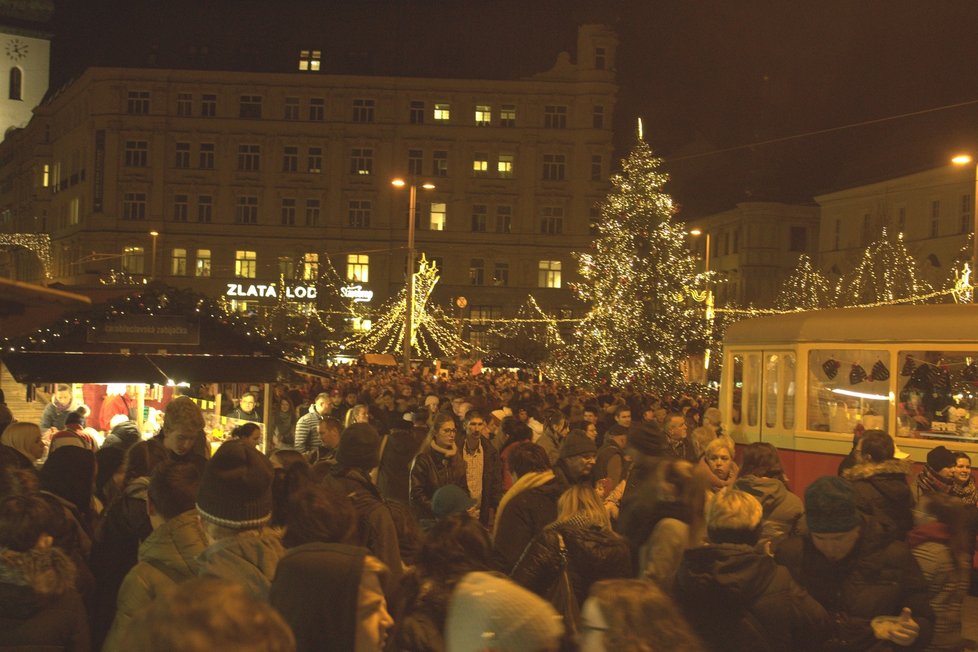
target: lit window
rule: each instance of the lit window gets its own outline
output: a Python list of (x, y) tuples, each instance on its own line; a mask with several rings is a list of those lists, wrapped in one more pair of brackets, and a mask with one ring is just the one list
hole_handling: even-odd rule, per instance
[(189, 142), (176, 142), (175, 158), (174, 162), (176, 168), (189, 168), (190, 166), (191, 146)]
[(299, 56), (298, 69), (301, 71), (308, 71), (312, 72), (319, 71), (321, 66), (321, 50), (301, 50)]
[(123, 220), (146, 220), (146, 193), (130, 192), (123, 195)]
[(76, 197), (70, 200), (68, 208), (69, 212), (68, 217), (68, 225), (78, 225), (80, 218), (80, 198)]
[(188, 220), (189, 202), (188, 195), (184, 194), (176, 194), (174, 197), (172, 217), (174, 222), (187, 222)]
[(296, 200), (293, 198), (283, 198), (281, 201), (281, 224), (287, 226), (294, 226), (296, 221)]
[(540, 234), (554, 235), (563, 233), (563, 220), (564, 212), (562, 207), (552, 206), (546, 206), (541, 208)]
[(366, 99), (358, 98), (353, 100), (353, 105), (352, 120), (355, 122), (369, 123), (374, 121), (374, 110), (375, 104), (373, 99)]
[(283, 163), (282, 168), (283, 172), (296, 172), (298, 168), (298, 147), (294, 146), (285, 146), (283, 149)]
[(553, 181), (564, 180), (565, 176), (566, 160), (564, 155), (560, 154), (543, 154), (543, 179)]
[(305, 203), (305, 226), (315, 226), (319, 224), (321, 205), (319, 199), (307, 199)]
[(350, 173), (356, 175), (371, 175), (373, 164), (373, 150), (370, 148), (353, 148), (351, 151), (351, 162)]
[(322, 172), (323, 164), (323, 152), (322, 147), (309, 147), (307, 150), (307, 172), (317, 174)]
[(508, 205), (497, 205), (496, 210), (495, 233), (512, 233), (512, 207)]
[(478, 258), (470, 259), (469, 276), (470, 285), (479, 286), (484, 285), (485, 279), (485, 264), (484, 259)]
[(346, 279), (350, 281), (365, 283), (369, 281), (369, 256), (361, 254), (349, 254), (347, 257), (347, 268)]
[(309, 121), (324, 121), (325, 117), (325, 98), (311, 98), (309, 101)]
[(488, 172), (489, 161), (488, 160), (489, 156), (488, 153), (482, 152), (478, 152), (474, 154), (473, 163), (473, 172), (474, 176), (486, 176)]
[(203, 117), (216, 117), (217, 98), (217, 94), (202, 94), (201, 99), (201, 111), (200, 115)]
[(148, 164), (148, 141), (125, 141), (124, 163), (126, 167), (146, 167)]
[(410, 101), (409, 118), (410, 124), (424, 124), (425, 108), (425, 101)]
[(433, 119), (436, 121), (450, 121), (450, 104), (446, 103), (435, 103), (433, 113)]
[(235, 253), (235, 276), (241, 278), (256, 278), (257, 268), (257, 255), (255, 251), (237, 250)]
[(262, 112), (262, 96), (242, 95), (239, 99), (239, 117), (244, 118), (252, 118), (254, 119), (261, 118)]
[(258, 218), (258, 196), (238, 196), (236, 202), (235, 223), (242, 224), (257, 224)]
[(176, 110), (178, 116), (191, 116), (192, 112), (192, 93), (177, 93)]
[(348, 206), (348, 225), (352, 228), (361, 228), (363, 229), (370, 228), (370, 224), (372, 209), (372, 203), (368, 200), (350, 200)]
[(447, 208), (445, 203), (436, 202), (432, 202), (430, 210), (430, 230), (445, 230)]
[(359, 332), (364, 332), (370, 330), (372, 326), (372, 320), (358, 317), (353, 317), (355, 318), (351, 318), (352, 330)]
[(50, 164), (44, 164), (42, 171), (42, 187), (46, 188), (50, 186)]
[(183, 248), (175, 248), (172, 250), (171, 259), (170, 272), (172, 276), (183, 276), (187, 275), (187, 250)]
[(561, 105), (546, 105), (544, 108), (544, 128), (566, 128), (567, 120), (567, 106)]
[(561, 288), (561, 270), (562, 266), (561, 261), (553, 260), (540, 260), (538, 270), (538, 286), (542, 288)]
[(433, 161), (432, 172), (433, 176), (440, 177), (448, 177), (448, 151), (434, 151), (432, 161)]
[(211, 251), (208, 249), (196, 249), (195, 270), (195, 277), (211, 277)]
[(284, 120), (294, 121), (299, 119), (300, 107), (300, 101), (298, 97), (286, 97), (284, 105)]
[(505, 127), (516, 127), (516, 122), (517, 112), (515, 104), (503, 104), (500, 108), (500, 126)]
[(514, 171), (514, 162), (515, 158), (513, 154), (500, 154), (497, 163), (497, 172), (499, 178), (512, 178)]
[(209, 223), (212, 221), (213, 211), (213, 197), (210, 195), (199, 195), (197, 199), (197, 221), (200, 223)]
[(303, 260), (303, 264), (302, 279), (308, 281), (316, 281), (319, 277), (319, 253), (305, 253)]
[(257, 144), (240, 144), (238, 147), (238, 153), (237, 162), (239, 171), (248, 171), (252, 172), (260, 170), (261, 152), (261, 146)]
[(150, 91), (129, 91), (127, 98), (127, 113), (132, 114), (148, 114), (150, 109)]
[(483, 204), (473, 204), (471, 226), (472, 232), (485, 232), (487, 223), (487, 206)]
[(491, 106), (487, 105), (476, 105), (475, 112), (475, 124), (479, 126), (491, 126), (492, 116)]
[(145, 251), (143, 247), (139, 246), (127, 246), (123, 248), (122, 262), (122, 271), (131, 274), (143, 274), (145, 267)]

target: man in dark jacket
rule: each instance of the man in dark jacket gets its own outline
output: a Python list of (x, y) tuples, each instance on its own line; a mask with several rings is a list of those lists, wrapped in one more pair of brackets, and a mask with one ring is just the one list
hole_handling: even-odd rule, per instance
[(239, 420), (254, 422), (262, 422), (262, 415), (256, 411), (257, 399), (255, 394), (251, 392), (246, 392), (240, 396), (237, 406), (228, 413), (226, 417)]
[(868, 519), (876, 521), (887, 536), (898, 541), (904, 541), (914, 524), (912, 510), (914, 502), (907, 477), (911, 471), (911, 465), (908, 459), (895, 459), (895, 446), (892, 438), (888, 433), (878, 430), (866, 430), (857, 442), (854, 451), (855, 464), (841, 473), (842, 477), (852, 481), (857, 509)]
[[(777, 561), (787, 567), (794, 579), (825, 607), (834, 622), (834, 629), (822, 649), (836, 651), (865, 650), (873, 647), (879, 638), (909, 649), (925, 649), (930, 640), (933, 626), (933, 613), (929, 604), (927, 583), (907, 544), (882, 536), (878, 524), (860, 517), (851, 483), (836, 476), (826, 476), (814, 481), (805, 492), (805, 506), (809, 534), (785, 539), (776, 552)], [(874, 631), (871, 621), (877, 617), (887, 617), (884, 630)]]
[(399, 502), (404, 505), (409, 505), (410, 477), (411, 464), (426, 436), (428, 431), (426, 423), (427, 416), (424, 412), (410, 413), (414, 427), (406, 428), (394, 428), (388, 433), (386, 444), (382, 450), (377, 479), (377, 485), (381, 494), (386, 500)]
[(676, 578), (676, 593), (681, 607), (690, 623), (712, 650), (788, 650), (819, 649), (830, 624), (826, 610), (790, 577), (789, 572), (771, 557), (755, 550), (760, 533), (763, 510), (756, 498), (742, 491), (726, 489), (714, 496), (706, 515), (709, 544), (686, 551)]
[(477, 501), (475, 515), (487, 528), (493, 521), (493, 517), (502, 495), (502, 467), (498, 451), (485, 436), (486, 430), (486, 420), (481, 412), (473, 409), (468, 411), (464, 418), (465, 435), (457, 438), (456, 445), (466, 465), (466, 482), (469, 495)]

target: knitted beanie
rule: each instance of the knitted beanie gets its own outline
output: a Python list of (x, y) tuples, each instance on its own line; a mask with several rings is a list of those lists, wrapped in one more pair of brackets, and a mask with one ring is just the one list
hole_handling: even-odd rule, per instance
[(431, 506), (432, 511), (437, 518), (443, 518), (452, 514), (464, 512), (476, 504), (475, 500), (471, 498), (467, 492), (456, 484), (448, 484), (437, 489), (432, 495)]
[(372, 425), (365, 423), (358, 423), (348, 426), (342, 433), (336, 454), (337, 462), (347, 467), (369, 470), (379, 467), (380, 437), (378, 431)]
[(561, 444), (559, 450), (559, 458), (564, 459), (586, 454), (594, 455), (597, 451), (597, 445), (582, 431), (576, 429), (571, 431)]
[(656, 457), (663, 457), (667, 455), (668, 445), (667, 435), (656, 425), (645, 422), (641, 422), (630, 427), (627, 436), (627, 446), (649, 456)]
[(849, 481), (837, 476), (826, 476), (817, 479), (806, 489), (804, 502), (808, 527), (812, 533), (835, 533), (846, 532), (858, 526), (860, 522), (857, 513), (853, 488)]
[(258, 529), (270, 520), (272, 508), (272, 482), (275, 474), (271, 463), (252, 446), (248, 445), (242, 440), (233, 440), (225, 443), (220, 447), (205, 467), (198, 493), (196, 505), (200, 517), (214, 524), (233, 529)]
[(555, 648), (564, 628), (560, 617), (549, 602), (502, 576), (484, 572), (474, 572), (468, 574), (459, 581), (449, 601), (445, 626), (446, 649), (455, 652), (536, 652)]
[(957, 462), (956, 455), (944, 446), (938, 446), (931, 450), (927, 455), (927, 465), (933, 472), (937, 473), (946, 468), (955, 466)]

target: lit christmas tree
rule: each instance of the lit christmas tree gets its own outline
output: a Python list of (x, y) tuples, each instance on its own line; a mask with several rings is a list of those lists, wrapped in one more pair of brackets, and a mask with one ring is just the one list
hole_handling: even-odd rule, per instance
[(976, 280), (974, 270), (972, 266), (973, 246), (973, 234), (969, 234), (964, 245), (960, 248), (950, 266), (950, 271), (944, 286), (953, 290), (951, 296), (956, 303), (971, 303), (975, 300), (973, 286)]
[(783, 285), (782, 289), (775, 301), (775, 307), (779, 310), (813, 310), (830, 307), (834, 302), (834, 293), (828, 279), (818, 268), (813, 265), (811, 259), (805, 254), (801, 254), (795, 269)]
[(582, 280), (575, 288), (580, 298), (589, 303), (591, 308), (575, 330), (570, 342), (558, 352), (548, 372), (565, 382), (619, 386), (630, 383), (639, 388), (659, 390), (678, 389), (683, 383), (680, 364), (687, 355), (687, 341), (704, 332), (704, 307), (690, 299), (691, 292), (703, 289), (705, 277), (696, 273), (696, 262), (686, 244), (687, 235), (683, 225), (674, 221), (674, 201), (661, 189), (668, 179), (639, 132), (639, 141), (622, 164), (623, 171), (612, 178), (613, 190), (604, 201), (592, 252), (577, 254)]
[(520, 307), (512, 320), (507, 320), (494, 331), (498, 341), (498, 352), (511, 356), (516, 361), (526, 366), (535, 366), (546, 360), (550, 353), (558, 349), (563, 343), (557, 324), (553, 317), (542, 310), (532, 295), (528, 295), (527, 299)]
[[(841, 280), (837, 292), (837, 303), (840, 307), (892, 302), (919, 296), (932, 292), (931, 286), (919, 276), (917, 262), (903, 243), (903, 235), (899, 233), (895, 240), (888, 239), (885, 227), (880, 238), (867, 247), (859, 264)], [(923, 303), (918, 300), (909, 303)]]

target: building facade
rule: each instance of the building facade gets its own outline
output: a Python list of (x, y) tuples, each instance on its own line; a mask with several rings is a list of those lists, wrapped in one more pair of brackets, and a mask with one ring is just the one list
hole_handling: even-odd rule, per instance
[(50, 46), (51, 34), (46, 30), (54, 11), (52, 0), (32, 0), (18, 3), (8, 2), (0, 4), (0, 134), (6, 134), (8, 130), (25, 126), (30, 120), (33, 108), (41, 102), (48, 89), (50, 72)]

